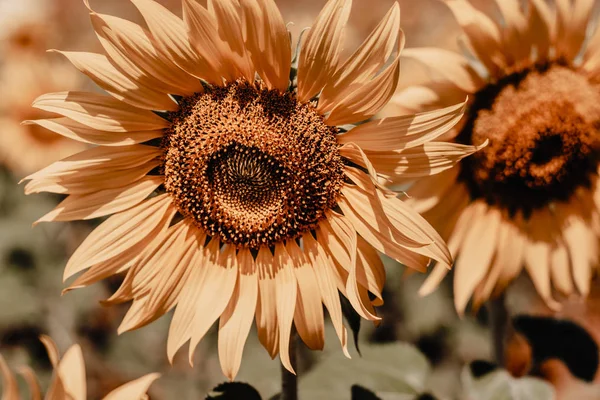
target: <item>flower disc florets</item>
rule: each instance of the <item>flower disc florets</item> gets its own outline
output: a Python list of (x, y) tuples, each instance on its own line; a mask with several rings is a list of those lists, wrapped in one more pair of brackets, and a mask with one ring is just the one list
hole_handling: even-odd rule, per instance
[(564, 66), (555, 64), (531, 68), (504, 78), (495, 85), (491, 85), (477, 94), (469, 118), (458, 139), (465, 143), (476, 143), (486, 138), (490, 138), (490, 145), (463, 162), (461, 176), (468, 186), (473, 198), (485, 198), (489, 203), (508, 208), (512, 212), (520, 209), (528, 213), (535, 208), (546, 206), (552, 200), (567, 200), (578, 186), (588, 186), (590, 176), (597, 169), (600, 119), (600, 96), (591, 82), (584, 76)]
[(164, 173), (166, 189), (173, 197), (181, 213), (192, 218), (209, 236), (218, 236), (224, 242), (256, 249), (263, 245), (271, 245), (282, 240), (295, 238), (315, 226), (327, 210), (335, 206), (343, 179), (343, 166), (335, 136), (337, 128), (328, 126), (310, 104), (300, 104), (292, 93), (282, 93), (276, 90), (267, 90), (256, 84), (239, 81), (223, 87), (216, 87), (182, 100), (181, 110), (171, 116), (173, 121), (163, 143), (165, 151)]

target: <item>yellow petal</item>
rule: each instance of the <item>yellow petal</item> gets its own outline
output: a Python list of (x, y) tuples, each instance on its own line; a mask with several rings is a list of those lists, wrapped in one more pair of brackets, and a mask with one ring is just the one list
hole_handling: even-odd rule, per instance
[(152, 383), (160, 377), (160, 374), (156, 373), (152, 373), (125, 384), (110, 392), (103, 400), (142, 400), (146, 398), (145, 396)]
[(119, 133), (130, 131), (141, 131), (162, 129), (170, 126), (169, 122), (150, 111), (136, 108), (128, 105), (112, 97), (94, 93), (80, 92), (61, 92), (42, 95), (35, 100), (32, 106), (42, 110), (62, 115), (89, 127), (103, 131)]
[[(238, 254), (238, 263), (240, 266), (238, 281), (236, 287), (229, 303), (227, 307), (221, 316), (219, 323), (218, 344), (219, 358), (224, 375), (229, 379), (233, 381), (239, 370), (242, 358), (243, 349), (254, 319), (258, 296), (258, 277), (255, 272), (254, 262), (251, 254), (248, 249), (242, 249)], [(244, 269), (249, 273), (242, 273)]]
[(306, 102), (319, 93), (330, 80), (337, 69), (342, 45), (344, 29), (350, 13), (352, 0), (329, 0), (320, 13), (308, 34), (301, 49), (298, 70), (298, 99), (302, 102)]

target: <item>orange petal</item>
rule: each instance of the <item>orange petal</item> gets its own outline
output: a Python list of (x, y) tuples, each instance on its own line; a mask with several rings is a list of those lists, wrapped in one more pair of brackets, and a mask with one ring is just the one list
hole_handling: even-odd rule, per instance
[(23, 366), (18, 369), (19, 374), (23, 377), (26, 382), (29, 389), (30, 395), (31, 400), (42, 400), (42, 396), (41, 389), (39, 383), (35, 374), (31, 368), (27, 366)]
[(316, 276), (323, 303), (327, 309), (331, 318), (334, 328), (339, 339), (344, 353), (346, 357), (351, 358), (347, 348), (347, 331), (343, 324), (343, 317), (339, 295), (332, 270), (334, 266), (330, 264), (324, 250), (320, 244), (313, 238), (311, 233), (306, 233), (303, 237), (303, 241), (305, 248), (305, 252), (310, 261)]
[[(211, 70), (217, 71), (220, 75), (228, 81), (234, 81), (239, 77), (235, 65), (228, 62), (226, 51), (227, 44), (222, 41), (219, 34), (217, 23), (207, 10), (203, 7), (195, 0), (183, 0), (183, 19), (187, 28), (190, 42), (197, 52), (205, 61), (209, 65)], [(219, 84), (222, 82), (215, 82)]]
[(112, 189), (104, 190), (84, 195), (71, 195), (64, 200), (52, 211), (36, 221), (36, 223), (43, 222), (60, 221), (87, 220), (97, 218), (126, 210), (138, 204), (145, 199), (152, 193), (163, 183), (164, 178), (160, 176), (147, 176), (138, 181), (123, 187)]
[(160, 49), (163, 54), (170, 56), (171, 61), (189, 74), (197, 78), (203, 79), (211, 83), (216, 84), (221, 81), (219, 72), (215, 70), (201, 57), (196, 52), (191, 46), (186, 27), (183, 21), (158, 2), (151, 0), (131, 0), (138, 9), (144, 18), (154, 40), (155, 45)]
[(125, 384), (110, 392), (103, 400), (132, 400), (143, 399), (152, 383), (160, 377), (160, 374), (156, 373), (152, 373)]
[(419, 146), (438, 138), (457, 124), (463, 116), (466, 106), (465, 102), (443, 109), (411, 115), (381, 119), (362, 124), (346, 133), (337, 136), (338, 142), (342, 144), (353, 142), (364, 150), (377, 151), (402, 150)]
[(265, 247), (261, 247), (256, 259), (256, 267), (259, 274), (259, 297), (256, 310), (256, 322), (259, 340), (273, 359), (279, 351), (279, 326), (277, 317), (276, 294), (275, 271), (274, 260), (270, 250)]
[(542, 62), (547, 60), (555, 32), (555, 16), (547, 3), (543, 0), (529, 0), (530, 11), (529, 18), (529, 36), (536, 49), (537, 57), (538, 61)]
[(207, 271), (201, 284), (197, 289), (200, 293), (196, 302), (196, 307), (189, 350), (189, 359), (191, 364), (194, 352), (197, 345), (212, 325), (222, 314), (226, 308), (232, 296), (237, 281), (239, 266), (237, 260), (235, 247), (230, 245), (225, 245), (224, 250), (219, 254), (218, 250), (207, 259), (204, 267)]
[[(242, 10), (238, 0), (208, 0), (208, 11), (217, 23), (218, 33), (222, 41), (226, 44), (226, 48), (225, 52), (226, 62), (233, 64), (239, 72), (240, 76), (245, 78), (249, 82), (253, 82), (255, 77), (255, 70), (250, 55), (247, 51), (244, 41), (244, 36), (242, 20)], [(259, 21), (251, 21), (251, 23), (256, 23)]]
[(0, 355), (0, 375), (2, 378), (2, 400), (20, 400), (20, 395), (16, 378), (6, 363), (5, 359)]
[(90, 17), (95, 31), (111, 63), (122, 73), (133, 81), (147, 87), (169, 94), (189, 95), (202, 90), (202, 86), (198, 79), (190, 75), (178, 67), (157, 50), (150, 33), (135, 23), (114, 16), (99, 14), (90, 9)]
[(503, 19), (502, 29), (505, 48), (505, 53), (510, 54), (512, 61), (517, 65), (530, 64), (531, 46), (531, 40), (529, 36), (528, 21), (521, 8), (520, 0), (495, 0)]
[(403, 35), (400, 29), (400, 8), (398, 3), (394, 3), (389, 12), (359, 48), (337, 71), (330, 81), (325, 86), (320, 96), (317, 109), (319, 113), (324, 114), (331, 110), (351, 93), (372, 80), (389, 59), (391, 55), (398, 37)]
[(307, 102), (321, 91), (324, 86), (330, 81), (337, 69), (344, 33), (344, 28), (349, 17), (351, 6), (351, 0), (329, 0), (320, 13), (307, 35), (301, 49), (298, 70), (298, 99), (302, 102)]
[[(193, 324), (195, 317), (195, 311), (197, 299), (200, 293), (198, 289), (202, 283), (207, 270), (205, 266), (207, 254), (205, 254), (206, 249), (203, 246), (206, 239), (205, 235), (198, 235), (197, 240), (199, 247), (191, 263), (193, 267), (191, 272), (181, 291), (176, 309), (170, 326), (167, 343), (167, 355), (172, 364), (174, 356), (180, 347), (191, 338)], [(215, 247), (216, 241), (211, 248)]]
[(68, 279), (76, 273), (96, 264), (109, 260), (121, 254), (131, 247), (145, 239), (145, 232), (150, 232), (163, 223), (169, 223), (175, 212), (168, 195), (159, 195), (131, 209), (112, 216), (95, 229), (84, 241), (73, 254), (69, 260), (65, 269), (64, 279)]
[(359, 122), (369, 119), (383, 108), (389, 101), (396, 90), (399, 81), (400, 61), (400, 53), (404, 47), (405, 43), (405, 37), (401, 31), (398, 41), (397, 57), (385, 70), (371, 80), (361, 85), (355, 89), (349, 92), (342, 98), (337, 99), (336, 105), (326, 119), (326, 122), (330, 125), (342, 125)]
[(246, 45), (258, 74), (269, 89), (277, 89), (283, 92), (288, 89), (291, 64), (291, 49), (290, 36), (277, 6), (273, 0), (248, 0), (241, 3), (245, 18)]
[(457, 312), (462, 315), (467, 304), (476, 287), (484, 278), (489, 269), (494, 255), (496, 251), (496, 242), (501, 218), (500, 211), (496, 208), (490, 208), (483, 213), (480, 217), (471, 221), (471, 225), (465, 236), (459, 252), (455, 267), (454, 284), (454, 301)]
[(505, 56), (503, 53), (502, 42), (500, 31), (495, 23), (484, 13), (478, 10), (466, 0), (449, 0), (445, 2), (453, 13), (457, 21), (466, 35), (470, 45), (476, 56), (486, 67), (492, 76), (498, 76), (501, 69), (505, 67), (506, 63)]
[(139, 83), (134, 82), (120, 72), (111, 64), (106, 56), (99, 54), (83, 52), (67, 52), (57, 51), (63, 55), (79, 70), (86, 75), (115, 98), (132, 106), (148, 110), (160, 110), (175, 111), (180, 107), (176, 103), (164, 93), (154, 90)]
[(587, 28), (595, 4), (595, 0), (579, 0), (572, 2), (569, 0), (556, 0), (557, 20), (556, 48), (558, 57), (562, 57), (569, 61), (573, 61), (579, 53), (586, 38)]
[(316, 275), (311, 263), (294, 240), (289, 240), (286, 246), (287, 251), (294, 264), (294, 272), (298, 285), (298, 292), (294, 318), (294, 323), (300, 337), (309, 348), (315, 350), (322, 350), (324, 345), (324, 320), (320, 289), (318, 284)]
[(74, 400), (86, 400), (87, 396), (86, 380), (85, 365), (80, 345), (75, 344), (69, 348), (60, 361), (56, 369), (57, 378), (61, 381), (67, 395)]
[(529, 220), (529, 225), (527, 242), (524, 253), (525, 266), (532, 280), (537, 291), (541, 297), (551, 309), (558, 310), (561, 306), (552, 297), (550, 281), (550, 253), (551, 247), (549, 227), (551, 224), (551, 216), (547, 209), (541, 210), (534, 210)]
[(163, 136), (163, 131), (159, 130), (119, 133), (100, 131), (66, 118), (60, 118), (24, 121), (23, 124), (35, 124), (66, 137), (80, 142), (105, 146), (123, 146), (141, 143)]
[(298, 287), (297, 281), (294, 275), (294, 262), (285, 249), (284, 244), (280, 242), (275, 245), (274, 263), (275, 262), (277, 269), (275, 276), (275, 293), (277, 316), (279, 327), (279, 352), (281, 361), (284, 367), (289, 371), (295, 375), (295, 372), (290, 359), (290, 347), (291, 333), (296, 303)]
[(258, 298), (258, 277), (255, 272), (254, 261), (249, 249), (242, 249), (238, 254), (238, 263), (240, 267), (238, 281), (230, 302), (221, 316), (219, 323), (218, 344), (219, 358), (224, 375), (233, 382), (239, 370), (241, 363), (244, 346), (253, 322)]
[(112, 97), (89, 92), (62, 92), (42, 95), (35, 100), (32, 106), (42, 110), (62, 115), (89, 127), (103, 131), (119, 133), (130, 131), (141, 131), (162, 129), (170, 126), (169, 122), (150, 111), (136, 108), (128, 105)]
[(485, 82), (469, 64), (468, 60), (464, 57), (451, 51), (432, 47), (425, 47), (421, 48), (415, 48), (405, 49), (401, 56), (413, 59), (422, 63), (437, 74), (451, 82), (459, 88), (469, 94), (475, 93), (486, 84)]

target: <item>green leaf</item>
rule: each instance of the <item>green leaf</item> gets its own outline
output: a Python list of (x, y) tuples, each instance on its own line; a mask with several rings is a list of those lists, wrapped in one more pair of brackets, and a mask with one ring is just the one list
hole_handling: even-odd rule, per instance
[(555, 398), (554, 391), (551, 385), (540, 379), (528, 377), (520, 378), (513, 378), (507, 371), (498, 369), (476, 379), (472, 374), (468, 365), (462, 372), (463, 387), (466, 399), (489, 400), (551, 400)]
[(206, 400), (236, 400), (240, 399), (249, 400), (262, 400), (258, 391), (248, 384), (239, 382), (227, 382), (217, 386), (207, 395)]
[(327, 400), (348, 400), (348, 394), (349, 388), (356, 384), (368, 388), (382, 398), (379, 393), (402, 394), (411, 395), (410, 399), (415, 397), (424, 390), (425, 381), (430, 371), (429, 363), (423, 355), (412, 345), (401, 343), (393, 343), (389, 344), (364, 346), (362, 357), (355, 357), (349, 361), (341, 354), (337, 353), (325, 359), (303, 377), (300, 378), (300, 391), (302, 399), (319, 398), (308, 396), (317, 392), (328, 393)]

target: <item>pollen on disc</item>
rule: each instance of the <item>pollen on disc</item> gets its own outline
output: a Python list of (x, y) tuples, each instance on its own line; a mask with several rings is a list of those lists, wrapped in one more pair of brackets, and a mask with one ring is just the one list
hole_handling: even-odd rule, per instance
[(512, 212), (520, 209), (527, 214), (533, 209), (543, 207), (553, 200), (567, 200), (578, 186), (589, 186), (591, 176), (597, 170), (600, 120), (600, 95), (596, 86), (583, 75), (565, 66), (557, 65), (547, 65), (532, 68), (509, 76), (475, 95), (475, 101), (466, 124), (457, 139), (464, 143), (480, 143), (489, 137), (490, 145), (463, 161), (460, 178), (469, 186), (472, 197), (483, 197), (490, 203), (506, 207)]
[(183, 215), (193, 219), (198, 227), (227, 243), (256, 249), (261, 246), (299, 237), (303, 233), (315, 227), (329, 209), (335, 206), (343, 180), (343, 164), (336, 141), (336, 128), (328, 126), (310, 104), (299, 104), (293, 94), (266, 90), (259, 85), (238, 81), (227, 86), (211, 88), (183, 100), (181, 110), (171, 115), (173, 123), (163, 142), (165, 186)]

